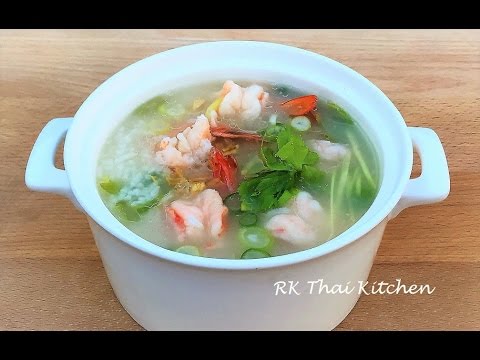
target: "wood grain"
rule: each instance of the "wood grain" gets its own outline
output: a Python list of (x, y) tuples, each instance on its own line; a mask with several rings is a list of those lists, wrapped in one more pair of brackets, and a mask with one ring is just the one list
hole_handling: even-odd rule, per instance
[(437, 288), (432, 295), (365, 295), (338, 329), (480, 329), (480, 292), (477, 285), (480, 274), (480, 98), (480, 31), (472, 30), (165, 30), (1, 30), (0, 35), (0, 271), (0, 329), (141, 329), (122, 309), (109, 286), (85, 218), (63, 197), (27, 191), (24, 184), (24, 170), (30, 150), (41, 128), (52, 118), (73, 115), (83, 101), (100, 83), (125, 66), (142, 58), (170, 48), (203, 41), (226, 39), (264, 40), (294, 45), (326, 55), (351, 67), (373, 81), (391, 98), (410, 125), (431, 127), (438, 133), (444, 144), (451, 172), (451, 195), (444, 203), (407, 209), (388, 225), (370, 277), (370, 281), (394, 281), (397, 277), (408, 283), (428, 283)]

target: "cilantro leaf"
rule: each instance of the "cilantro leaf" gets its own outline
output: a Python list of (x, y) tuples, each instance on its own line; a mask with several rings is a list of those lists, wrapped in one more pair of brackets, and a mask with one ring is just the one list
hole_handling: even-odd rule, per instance
[(303, 143), (299, 143), (292, 139), (291, 141), (282, 146), (276, 154), (280, 158), (293, 166), (297, 170), (301, 170), (304, 163), (305, 158), (309, 151)]
[(238, 188), (238, 192), (241, 198), (241, 211), (259, 212), (263, 212), (279, 206), (279, 200), (285, 192), (286, 190), (293, 189), (295, 182), (295, 173), (290, 171), (273, 171), (260, 173), (256, 177), (244, 180)]
[(273, 148), (265, 147), (265, 146), (260, 149), (262, 160), (263, 160), (266, 167), (271, 170), (286, 170), (288, 171), (293, 170), (291, 166), (283, 161), (282, 160), (282, 159), (277, 156), (272, 149)]
[(285, 190), (281, 197), (278, 200), (279, 206), (283, 206), (287, 204), (289, 200), (295, 196), (299, 191), (299, 189), (295, 188), (289, 190)]
[(325, 172), (321, 170), (316, 167), (308, 165), (305, 165), (302, 170), (301, 173), (301, 177), (303, 182), (311, 186), (317, 186), (323, 184), (325, 180), (326, 176)]
[(319, 155), (309, 149), (300, 135), (290, 126), (275, 124), (260, 132), (264, 139), (272, 143), (261, 146), (260, 157), (264, 164), (266, 169), (259, 172), (255, 175), (242, 181), (238, 189), (241, 202), (241, 210), (255, 213), (262, 212), (285, 205), (293, 197), (298, 193), (300, 186), (321, 184), (325, 174), (314, 166), (319, 160)]
[(318, 155), (309, 149), (299, 134), (294, 132), (291, 127), (288, 127), (278, 135), (277, 141), (278, 151), (276, 155), (286, 162), (293, 166), (296, 170), (301, 171), (304, 164), (311, 165), (318, 161)]
[(304, 163), (306, 165), (315, 165), (319, 160), (319, 155), (314, 151), (310, 151), (309, 149), (309, 151), (305, 158)]
[(277, 134), (277, 140), (276, 138), (277, 144), (277, 145), (279, 149), (289, 142), (290, 139), (292, 135), (292, 132), (291, 127), (283, 127), (281, 131)]

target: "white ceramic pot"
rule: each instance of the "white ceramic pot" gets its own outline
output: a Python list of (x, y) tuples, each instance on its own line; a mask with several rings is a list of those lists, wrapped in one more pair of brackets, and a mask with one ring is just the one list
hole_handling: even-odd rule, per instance
[[(376, 86), (350, 68), (323, 56), (297, 48), (272, 43), (231, 41), (205, 43), (178, 48), (160, 53), (130, 65), (107, 80), (88, 97), (73, 118), (51, 120), (41, 132), (34, 146), (27, 166), (25, 180), (29, 189), (61, 194), (69, 197), (87, 216), (108, 277), (118, 299), (131, 316), (146, 329), (164, 330), (285, 329), (333, 329), (348, 315), (360, 296), (359, 290), (346, 294), (309, 293), (311, 281), (322, 279), (326, 285), (354, 285), (367, 279), (387, 221), (406, 207), (440, 201), (448, 195), (450, 184), (446, 158), (438, 137), (432, 130), (423, 128), (408, 128), (394, 105)], [(205, 81), (232, 79), (270, 81), (290, 84), (340, 104), (355, 118), (368, 133), (379, 155), (381, 166), (381, 186), (377, 197), (368, 211), (354, 226), (331, 241), (309, 250), (266, 259), (236, 260), (195, 257), (170, 251), (145, 241), (118, 222), (103, 204), (96, 187), (96, 164), (100, 148), (111, 131), (131, 111), (142, 102), (169, 89)], [(56, 148), (65, 134), (64, 159), (65, 171), (54, 167), (53, 160)], [(422, 174), (418, 179), (409, 180), (412, 168), (413, 148), (419, 153), (422, 161)], [(275, 294), (280, 281), (299, 282), (295, 289), (300, 295)]]

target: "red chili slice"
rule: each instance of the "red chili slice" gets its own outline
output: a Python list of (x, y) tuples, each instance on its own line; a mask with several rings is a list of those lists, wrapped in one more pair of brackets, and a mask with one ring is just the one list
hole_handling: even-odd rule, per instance
[(306, 95), (308, 96), (303, 96), (292, 99), (280, 104), (280, 106), (288, 115), (295, 116), (305, 115), (307, 113), (315, 109), (318, 98), (314, 95)]

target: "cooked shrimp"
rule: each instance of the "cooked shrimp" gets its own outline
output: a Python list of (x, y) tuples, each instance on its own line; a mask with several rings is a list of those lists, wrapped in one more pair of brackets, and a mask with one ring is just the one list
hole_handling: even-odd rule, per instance
[(270, 219), (265, 226), (275, 237), (291, 243), (295, 245), (306, 245), (312, 243), (315, 239), (315, 232), (313, 228), (297, 215), (293, 214), (279, 214)]
[(265, 228), (271, 232), (275, 237), (291, 243), (295, 245), (303, 246), (312, 244), (317, 237), (316, 231), (316, 227), (320, 225), (323, 213), (323, 210), (318, 201), (314, 200), (309, 193), (302, 191), (291, 201), (288, 207), (277, 209), (272, 212), (274, 214), (266, 223)]
[(220, 95), (224, 96), (218, 110), (218, 114), (223, 117), (231, 117), (239, 115), (242, 120), (249, 121), (258, 118), (268, 99), (269, 94), (259, 85), (252, 85), (246, 88), (243, 88), (231, 80), (227, 80), (224, 84)]
[(300, 217), (307, 222), (314, 224), (315, 221), (319, 219), (323, 212), (323, 210), (319, 202), (312, 197), (310, 193), (304, 191), (300, 191), (297, 195), (292, 201), (291, 210)]
[(218, 244), (218, 240), (226, 229), (226, 218), (229, 210), (223, 204), (222, 198), (216, 190), (209, 189), (205, 189), (193, 198), (188, 200), (176, 200), (166, 207), (166, 211), (169, 218), (176, 230), (180, 241), (188, 240), (201, 243), (210, 248)]
[(348, 154), (349, 150), (347, 146), (343, 144), (337, 143), (333, 143), (329, 141), (325, 140), (311, 140), (307, 142), (311, 149), (318, 153), (321, 158), (328, 161), (336, 161), (340, 160)]
[(185, 168), (207, 161), (212, 146), (211, 142), (212, 136), (210, 130), (210, 125), (208, 119), (202, 114), (196, 118), (195, 123), (176, 135), (172, 137), (165, 136), (155, 145), (154, 149), (156, 162), (163, 166)]

